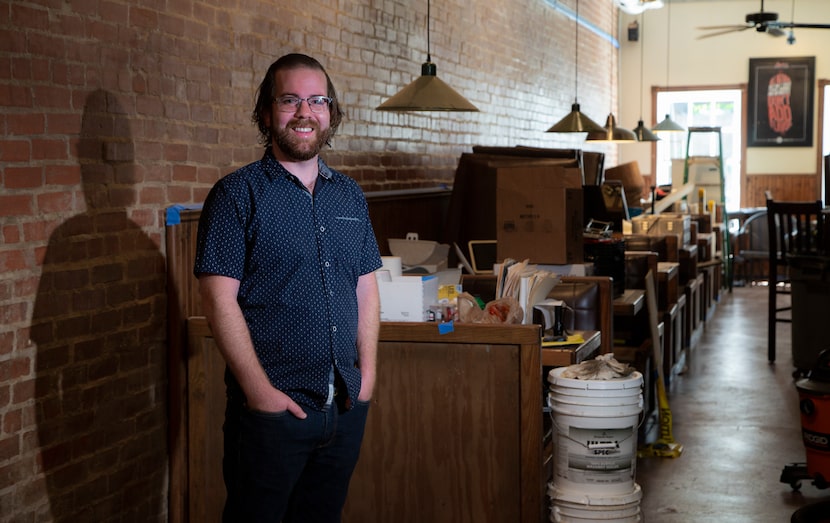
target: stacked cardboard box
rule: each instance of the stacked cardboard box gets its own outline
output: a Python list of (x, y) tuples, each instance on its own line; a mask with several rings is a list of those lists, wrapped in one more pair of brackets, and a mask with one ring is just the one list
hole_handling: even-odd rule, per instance
[(581, 155), (579, 150), (551, 150), (551, 157), (542, 155), (545, 150), (518, 148), (484, 148), (485, 152), (466, 153), (461, 156), (455, 179), (447, 224), (447, 238), (463, 246), (470, 240), (498, 240), (497, 258), (529, 259), (531, 263), (563, 265), (583, 262), (583, 212)]

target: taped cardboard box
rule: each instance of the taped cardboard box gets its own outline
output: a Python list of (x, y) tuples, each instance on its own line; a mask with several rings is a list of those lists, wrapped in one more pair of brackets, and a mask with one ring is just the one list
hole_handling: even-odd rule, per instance
[(632, 219), (632, 232), (635, 234), (658, 235), (673, 235), (677, 236), (681, 245), (687, 245), (690, 241), (690, 227), (691, 219), (688, 214), (668, 213), (654, 215), (641, 215)]
[(571, 167), (536, 165), (506, 166), (497, 169), (497, 259), (512, 258), (518, 260), (528, 259), (533, 264), (577, 264), (583, 262), (583, 200), (580, 169)]
[[(498, 170), (505, 167), (544, 166), (561, 166), (579, 169), (578, 158), (567, 156), (558, 158), (511, 156), (492, 154), (486, 154), (478, 153), (463, 153), (460, 158), (453, 186), (452, 198), (447, 213), (447, 221), (442, 241), (449, 243), (448, 239), (455, 242), (465, 250), (470, 240), (493, 240), (497, 238), (497, 224), (496, 211), (498, 196), (496, 177)], [(484, 150), (495, 150), (489, 147)]]

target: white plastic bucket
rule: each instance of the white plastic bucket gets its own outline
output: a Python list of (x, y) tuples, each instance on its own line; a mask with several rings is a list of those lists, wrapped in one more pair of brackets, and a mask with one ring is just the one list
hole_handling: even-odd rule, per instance
[(555, 485), (549, 484), (548, 493), (551, 498), (550, 521), (556, 523), (584, 523), (589, 522), (612, 523), (637, 523), (641, 521), (640, 502), (642, 495), (641, 487), (635, 483), (632, 491), (618, 496), (602, 497), (575, 493), (558, 489)]
[(560, 491), (572, 491), (584, 494), (607, 496), (630, 494), (635, 488), (637, 434), (642, 408), (642, 375), (636, 371), (627, 377), (608, 380), (580, 380), (560, 377), (565, 367), (552, 369), (549, 375), (550, 390), (548, 400), (552, 410), (554, 430), (554, 483)]

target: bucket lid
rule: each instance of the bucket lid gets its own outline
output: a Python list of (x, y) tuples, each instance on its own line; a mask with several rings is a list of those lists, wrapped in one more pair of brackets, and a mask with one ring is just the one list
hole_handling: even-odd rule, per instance
[[(569, 394), (561, 389), (557, 388), (549, 390), (547, 398), (549, 403), (556, 402), (566, 404), (601, 406), (617, 406), (637, 404), (641, 404), (643, 400), (643, 396), (641, 392), (637, 391), (633, 394), (624, 394), (618, 393), (613, 395), (605, 394), (601, 396), (579, 395), (575, 395)], [(632, 389), (624, 389), (625, 392)]]
[(818, 381), (804, 378), (806, 379), (801, 379), (796, 382), (796, 388), (800, 391), (818, 394), (830, 394), (830, 382)]
[(578, 504), (593, 506), (603, 506), (626, 505), (638, 502), (642, 499), (642, 490), (638, 483), (634, 483), (634, 487), (631, 492), (613, 496), (606, 494), (592, 494), (558, 487), (552, 482), (548, 484), (548, 495), (553, 499)]
[(562, 377), (561, 375), (567, 367), (558, 367), (551, 370), (548, 377), (549, 383), (560, 386), (577, 389), (593, 389), (598, 390), (619, 389), (640, 388), (643, 383), (643, 376), (638, 370), (625, 377), (606, 380), (584, 380)]

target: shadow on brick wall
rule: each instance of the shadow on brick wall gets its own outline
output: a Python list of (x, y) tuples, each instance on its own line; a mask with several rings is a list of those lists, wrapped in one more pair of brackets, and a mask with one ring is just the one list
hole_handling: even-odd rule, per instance
[(166, 511), (166, 387), (164, 261), (156, 245), (127, 214), (136, 199), (136, 168), (129, 119), (115, 95), (100, 89), (86, 98), (78, 147), (82, 186), (75, 196), (86, 200), (86, 210), (62, 222), (50, 235), (33, 315), (31, 337), (37, 344), (35, 395), (38, 444), (54, 522), (100, 521), (161, 521)]

